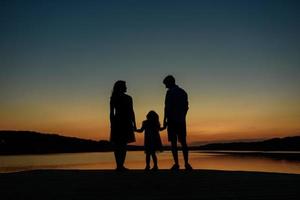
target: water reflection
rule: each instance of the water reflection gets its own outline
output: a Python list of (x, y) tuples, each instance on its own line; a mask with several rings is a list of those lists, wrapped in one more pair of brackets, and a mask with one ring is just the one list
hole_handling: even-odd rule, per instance
[[(223, 170), (246, 171), (278, 172), (283, 173), (295, 173), (300, 174), (300, 161), (296, 159), (289, 159), (289, 156), (282, 155), (278, 157), (278, 154), (274, 154), (269, 156), (265, 154), (248, 154), (236, 153), (232, 154), (224, 153), (202, 152), (190, 152), (190, 159), (191, 163), (195, 169), (208, 169)], [(114, 169), (115, 167), (113, 153), (109, 152), (99, 153), (75, 153), (63, 154), (41, 155), (4, 156), (0, 156), (0, 172), (8, 172), (38, 169)], [(143, 169), (145, 166), (145, 156), (143, 152), (128, 152), (128, 154), (125, 165), (131, 169)], [(160, 169), (167, 169), (171, 167), (173, 163), (171, 153), (169, 152), (165, 152), (158, 154), (158, 156)], [(180, 156), (181, 166), (185, 166), (182, 162), (183, 159), (181, 153)], [(297, 156), (300, 154), (295, 154), (294, 157)]]

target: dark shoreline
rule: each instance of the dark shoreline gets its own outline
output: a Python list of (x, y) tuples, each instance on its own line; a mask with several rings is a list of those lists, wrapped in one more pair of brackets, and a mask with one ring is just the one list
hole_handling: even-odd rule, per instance
[[(295, 161), (300, 161), (300, 151), (257, 151), (237, 150), (205, 150), (191, 149), (190, 152), (195, 153), (199, 152), (200, 153), (204, 153), (221, 154), (235, 156), (242, 156), (240, 157), (246, 156), (261, 157), (265, 157), (277, 159), (283, 159)], [(80, 152), (74, 151), (76, 152), (64, 152), (46, 153), (42, 153), (36, 154), (38, 153), (30, 154), (6, 154), (0, 155), (1, 156), (23, 156), (40, 155), (44, 155), (63, 154), (84, 153), (99, 153), (114, 152), (112, 151), (86, 151)], [(140, 148), (136, 149), (128, 149), (129, 153), (131, 151), (143, 151), (143, 148)], [(171, 150), (166, 148), (165, 152), (170, 152)]]
[(290, 174), (253, 172), (230, 171), (204, 170), (195, 170), (191, 172), (180, 171), (174, 172), (167, 170), (161, 170), (157, 172), (146, 172), (142, 170), (131, 170), (127, 172), (116, 172), (112, 170), (37, 170), (12, 173), (0, 173), (0, 192), (3, 199), (73, 199), (179, 199), (280, 199), (286, 199), (293, 200), (299, 199), (300, 195), (299, 184), (300, 186), (300, 175)]
[(299, 161), (300, 163), (300, 152), (280, 151), (233, 151), (211, 150), (195, 150), (191, 152), (207, 153), (211, 153), (228, 155), (240, 157), (264, 157), (276, 160), (280, 160)]

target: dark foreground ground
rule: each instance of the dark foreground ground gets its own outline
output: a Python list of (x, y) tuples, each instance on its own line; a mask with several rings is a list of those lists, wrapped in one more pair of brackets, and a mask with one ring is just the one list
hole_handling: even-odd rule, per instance
[(36, 171), (32, 171), (4, 174), (0, 174), (0, 196), (2, 200), (19, 199), (37, 200), (82, 199), (95, 199), (99, 200), (106, 199), (203, 199), (239, 199), (243, 200), (252, 199), (278, 199), (287, 200), (300, 199), (300, 175), (248, 172), (238, 172), (203, 170), (195, 170), (191, 172), (173, 172), (165, 170), (154, 172), (145, 172), (141, 170), (133, 170), (126, 172), (116, 172), (109, 170), (86, 171), (82, 170), (40, 170)]

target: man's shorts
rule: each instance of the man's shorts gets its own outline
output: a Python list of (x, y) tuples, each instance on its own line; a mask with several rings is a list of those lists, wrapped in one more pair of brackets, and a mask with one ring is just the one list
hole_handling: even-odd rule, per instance
[(172, 142), (172, 141), (176, 142), (178, 138), (178, 140), (180, 143), (186, 141), (186, 122), (184, 121), (180, 122), (176, 122), (168, 121), (167, 131), (168, 133), (168, 141)]

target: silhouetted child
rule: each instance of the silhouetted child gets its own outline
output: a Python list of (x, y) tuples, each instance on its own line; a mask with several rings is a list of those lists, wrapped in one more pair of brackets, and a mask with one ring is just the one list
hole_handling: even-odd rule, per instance
[(159, 133), (159, 131), (163, 130), (166, 128), (161, 128), (160, 125), (159, 118), (158, 114), (154, 111), (150, 111), (147, 115), (147, 120), (143, 121), (143, 123), (141, 129), (138, 129), (135, 131), (140, 132), (145, 132), (144, 135), (144, 145), (146, 157), (146, 165), (145, 170), (150, 170), (150, 156), (152, 156), (153, 161), (154, 165), (152, 169), (153, 170), (158, 170), (156, 151), (162, 151), (162, 144), (161, 139)]

